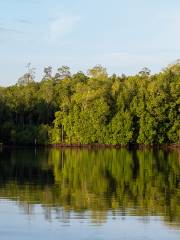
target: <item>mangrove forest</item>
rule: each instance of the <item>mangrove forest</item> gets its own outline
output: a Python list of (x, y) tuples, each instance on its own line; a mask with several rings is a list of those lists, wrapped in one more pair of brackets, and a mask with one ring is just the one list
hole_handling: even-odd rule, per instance
[(76, 73), (72, 74), (69, 67), (65, 66), (60, 67), (54, 74), (51, 66), (45, 67), (41, 81), (35, 81), (34, 70), (29, 63), (26, 73), (20, 77), (15, 85), (6, 87), (0, 87), (0, 142), (9, 145), (30, 145), (39, 144), (43, 145), (52, 144), (108, 144), (112, 145), (143, 144), (150, 144), (179, 143), (180, 139), (180, 64), (178, 60), (176, 63), (168, 66), (159, 73), (152, 74), (148, 68), (143, 68), (138, 74), (131, 76), (114, 74), (110, 76), (104, 67), (97, 65), (89, 70), (86, 74), (80, 71)]

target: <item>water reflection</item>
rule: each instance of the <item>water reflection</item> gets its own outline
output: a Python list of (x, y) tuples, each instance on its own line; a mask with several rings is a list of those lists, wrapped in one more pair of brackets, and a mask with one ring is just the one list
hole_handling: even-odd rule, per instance
[(46, 219), (50, 220), (53, 216), (67, 224), (72, 218), (77, 219), (91, 219), (92, 224), (103, 224), (107, 221), (107, 217), (111, 215), (113, 220), (119, 217), (135, 216), (144, 221), (149, 221), (150, 216), (156, 216), (162, 218), (166, 224), (178, 227), (180, 226), (180, 153), (177, 151), (149, 150), (151, 149), (132, 151), (125, 149), (85, 150), (75, 149), (67, 149), (63, 150), (55, 149), (43, 149), (31, 150), (20, 149), (18, 150), (5, 150), (0, 153), (0, 198), (16, 201), (23, 213), (30, 215), (34, 213), (34, 208), (39, 204), (42, 208)]

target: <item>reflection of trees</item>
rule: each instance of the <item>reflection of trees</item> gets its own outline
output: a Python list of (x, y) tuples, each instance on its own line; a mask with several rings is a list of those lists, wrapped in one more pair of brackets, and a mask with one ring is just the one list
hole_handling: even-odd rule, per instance
[(48, 165), (47, 160), (48, 156), (48, 152), (46, 151), (38, 151), (21, 149), (19, 152), (19, 150), (9, 151), (9, 149), (6, 150), (1, 153), (0, 154), (0, 184), (6, 183), (12, 181), (13, 183), (16, 182), (22, 185), (26, 183), (43, 185), (47, 184), (45, 183), (50, 184), (54, 182), (54, 179), (52, 170)]
[[(104, 222), (108, 211), (111, 210), (115, 214), (118, 209), (124, 214), (132, 214), (144, 216), (149, 215), (162, 215), (167, 222), (172, 222), (180, 224), (180, 159), (177, 151), (170, 152), (159, 150), (128, 151), (124, 149), (117, 150), (113, 149), (99, 150), (75, 150), (67, 149), (62, 151), (57, 149), (43, 151), (38, 151), (34, 156), (31, 151), (22, 153), (16, 152), (10, 155), (5, 159), (0, 161), (1, 171), (1, 175), (0, 179), (6, 186), (0, 188), (0, 197), (12, 198), (17, 197), (24, 203), (42, 203), (47, 220), (51, 218), (51, 211), (55, 211), (59, 217), (65, 215), (64, 219), (68, 219), (67, 213), (72, 209), (81, 214), (86, 210), (91, 211), (91, 216), (94, 222)], [(59, 207), (63, 207), (63, 210)]]

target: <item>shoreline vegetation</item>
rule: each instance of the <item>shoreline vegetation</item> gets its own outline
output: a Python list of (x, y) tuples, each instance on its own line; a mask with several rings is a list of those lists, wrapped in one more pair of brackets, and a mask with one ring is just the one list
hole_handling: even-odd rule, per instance
[(106, 148), (112, 149), (116, 149), (125, 148), (129, 150), (134, 150), (152, 149), (165, 149), (169, 150), (172, 149), (176, 150), (175, 149), (179, 150), (180, 148), (180, 144), (155, 144), (157, 145), (151, 144), (128, 144), (124, 145), (120, 144), (67, 144), (63, 143), (65, 144), (49, 144), (25, 145), (4, 145), (2, 144), (0, 149), (5, 148), (28, 148), (45, 148), (64, 149), (68, 148), (77, 149), (108, 149)]
[(174, 147), (179, 148), (180, 144), (180, 61), (178, 60), (174, 63), (169, 65), (157, 74), (152, 74), (148, 68), (143, 68), (140, 72), (133, 76), (119, 75), (114, 74), (109, 76), (105, 68), (100, 65), (88, 70), (87, 74), (80, 71), (72, 75), (69, 67), (65, 66), (58, 68), (54, 74), (51, 65), (44, 68), (43, 78), (37, 82), (35, 80), (35, 70), (28, 64), (26, 73), (20, 77), (15, 85), (7, 87), (0, 87), (0, 142), (5, 146), (40, 146), (63, 147), (85, 147), (89, 148), (100, 147), (133, 147), (137, 148), (150, 147)]

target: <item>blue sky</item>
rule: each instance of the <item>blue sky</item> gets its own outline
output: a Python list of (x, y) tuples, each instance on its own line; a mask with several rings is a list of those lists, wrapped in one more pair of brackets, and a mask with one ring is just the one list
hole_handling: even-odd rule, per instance
[(180, 58), (180, 0), (167, 1), (161, 0), (73, 0), (0, 0), (0, 70), (1, 74), (0, 81), (0, 85), (6, 85), (14, 84), (20, 76), (24, 73), (26, 64), (30, 61), (36, 69), (37, 81), (40, 77), (44, 66), (52, 65), (55, 70), (58, 66), (65, 65), (71, 66), (72, 72), (81, 70), (85, 71), (97, 64), (105, 66), (110, 74), (114, 72), (118, 74), (134, 74), (144, 67), (148, 67), (154, 72), (159, 71), (168, 64)]

